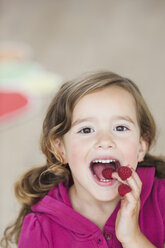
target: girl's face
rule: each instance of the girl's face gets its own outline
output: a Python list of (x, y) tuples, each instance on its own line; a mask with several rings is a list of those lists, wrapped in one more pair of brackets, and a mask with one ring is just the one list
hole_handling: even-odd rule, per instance
[(103, 181), (102, 171), (109, 163), (116, 169), (120, 166), (124, 166), (131, 165), (135, 170), (138, 162), (142, 160), (145, 154), (147, 148), (147, 144), (140, 136), (140, 132), (137, 120), (135, 102), (131, 94), (122, 88), (115, 86), (111, 86), (84, 96), (76, 105), (73, 112), (71, 129), (65, 134), (58, 148), (63, 152), (65, 159), (69, 165), (72, 173), (75, 188), (77, 193), (88, 198), (91, 197), (96, 200), (103, 201), (114, 201), (118, 196), (118, 190), (119, 182), (115, 179), (107, 181)]

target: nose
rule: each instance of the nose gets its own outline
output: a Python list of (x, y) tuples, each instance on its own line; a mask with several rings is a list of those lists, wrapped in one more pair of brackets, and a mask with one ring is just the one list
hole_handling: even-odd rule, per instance
[(107, 132), (105, 133), (100, 133), (97, 138), (96, 144), (96, 148), (98, 149), (102, 149), (104, 150), (112, 148), (115, 148), (115, 141), (113, 135), (110, 135), (109, 131), (107, 134)]

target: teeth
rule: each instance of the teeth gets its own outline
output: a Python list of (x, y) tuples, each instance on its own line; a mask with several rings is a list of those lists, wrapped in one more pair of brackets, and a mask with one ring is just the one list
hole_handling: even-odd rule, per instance
[(109, 182), (111, 180), (107, 179), (100, 179), (94, 174), (94, 176), (98, 178), (99, 180), (99, 181), (104, 182)]
[(93, 163), (106, 163), (117, 162), (115, 160), (94, 160)]
[(98, 179), (102, 182), (109, 182), (111, 180), (105, 179)]

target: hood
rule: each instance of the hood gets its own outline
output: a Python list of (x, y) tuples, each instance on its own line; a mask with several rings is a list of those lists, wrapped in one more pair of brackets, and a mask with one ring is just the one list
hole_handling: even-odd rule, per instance
[[(93, 235), (100, 230), (96, 225), (80, 214), (73, 209), (68, 195), (68, 187), (60, 183), (57, 188), (52, 188), (50, 192), (41, 200), (36, 204), (31, 207), (32, 211), (38, 213), (47, 215), (48, 218), (71, 231), (80, 235), (86, 236)], [(137, 168), (137, 172), (140, 178), (143, 183), (141, 195), (141, 208), (142, 208), (150, 193), (152, 189), (153, 181), (154, 183), (155, 168), (153, 167), (151, 168)], [(116, 216), (120, 206), (120, 201), (119, 203), (105, 225), (110, 225), (114, 230), (115, 224)]]
[(41, 200), (36, 204), (31, 207), (32, 211), (38, 213), (47, 215), (48, 218), (62, 226), (66, 229), (68, 229), (73, 232), (78, 234), (79, 235), (84, 237), (88, 237), (95, 234), (96, 233), (101, 230), (97, 227), (97, 226), (77, 212), (73, 209), (68, 195), (68, 186), (64, 186), (61, 182), (57, 188), (52, 188), (50, 192)]

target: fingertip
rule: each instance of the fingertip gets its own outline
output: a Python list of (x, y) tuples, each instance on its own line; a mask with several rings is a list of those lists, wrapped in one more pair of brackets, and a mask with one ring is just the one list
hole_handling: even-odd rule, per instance
[(132, 170), (134, 170), (134, 168), (129, 164), (126, 166), (128, 167)]
[(115, 170), (113, 173), (112, 171), (112, 176), (116, 177), (118, 174)]

